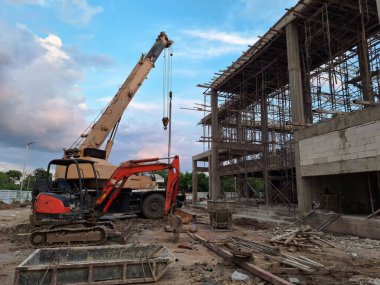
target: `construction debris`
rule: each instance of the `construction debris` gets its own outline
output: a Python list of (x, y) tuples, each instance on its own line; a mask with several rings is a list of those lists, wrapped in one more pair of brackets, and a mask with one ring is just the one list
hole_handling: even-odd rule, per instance
[(249, 279), (249, 276), (245, 274), (241, 273), (237, 271), (234, 271), (232, 275), (231, 274), (231, 279), (234, 281), (245, 281)]
[(269, 241), (272, 245), (275, 245), (279, 247), (283, 247), (288, 248), (289, 251), (293, 252), (304, 249), (311, 248), (319, 247), (328, 245), (330, 247), (335, 247), (333, 244), (324, 240), (318, 236), (321, 233), (313, 231), (311, 227), (307, 226), (306, 227), (298, 228), (294, 229), (286, 230), (284, 234), (276, 235)]
[(278, 248), (272, 247), (265, 245), (260, 244), (255, 242), (246, 240), (236, 237), (231, 237), (227, 240), (231, 240), (234, 243), (239, 246), (242, 246), (255, 252), (259, 252), (274, 255), (278, 255), (279, 251)]
[(235, 256), (228, 251), (221, 248), (205, 239), (199, 235), (195, 234), (188, 233), (190, 237), (200, 242), (205, 246), (219, 255), (244, 269), (261, 278), (273, 284), (284, 285), (289, 285), (293, 284), (284, 279), (273, 274), (253, 264), (246, 261), (242, 261), (232, 258)]
[[(317, 262), (303, 256), (296, 257), (283, 254), (280, 256), (273, 256), (267, 255), (264, 257), (268, 260), (272, 260), (284, 265), (286, 265), (298, 269), (304, 273), (309, 274), (314, 273), (316, 269), (318, 269), (323, 267), (325, 266)], [(275, 268), (276, 266), (278, 264), (275, 264)]]

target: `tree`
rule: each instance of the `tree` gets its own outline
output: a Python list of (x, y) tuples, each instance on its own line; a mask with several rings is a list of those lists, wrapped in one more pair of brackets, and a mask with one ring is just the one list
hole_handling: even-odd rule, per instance
[(9, 178), (13, 184), (15, 184), (19, 182), (22, 176), (22, 172), (17, 170), (10, 170), (4, 173), (9, 177)]
[(209, 177), (204, 173), (198, 173), (198, 192), (208, 192), (209, 190)]
[(180, 175), (179, 180), (180, 178), (179, 186), (179, 190), (182, 191), (188, 192), (191, 189), (192, 185), (192, 174), (187, 172), (184, 175), (181, 171)]
[[(46, 179), (47, 177), (47, 170), (46, 170), (42, 168), (38, 168), (33, 171), (33, 175), (35, 178), (36, 179)], [(49, 177), (51, 177), (51, 174), (49, 174)]]
[(230, 177), (223, 177), (222, 182), (222, 192), (235, 192), (235, 180)]
[(7, 174), (3, 172), (0, 172), (0, 189), (7, 190), (8, 190), (10, 185), (9, 186), (10, 182), (9, 178)]

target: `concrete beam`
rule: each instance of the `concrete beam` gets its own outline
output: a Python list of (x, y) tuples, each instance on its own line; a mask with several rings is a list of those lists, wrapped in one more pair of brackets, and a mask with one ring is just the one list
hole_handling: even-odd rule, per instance
[(208, 161), (210, 154), (211, 156), (211, 151), (209, 150), (204, 152), (203, 152), (199, 154), (192, 156), (192, 160), (195, 161)]
[(227, 142), (222, 142), (218, 144), (220, 150), (224, 149), (228, 149), (232, 151), (246, 151), (252, 153), (259, 153), (263, 151), (263, 145), (261, 144), (246, 144)]
[(209, 168), (207, 167), (199, 167), (199, 166), (196, 168), (197, 172), (209, 172)]
[(333, 132), (360, 125), (366, 124), (371, 122), (380, 120), (380, 105), (372, 106), (372, 107), (345, 114), (313, 125), (307, 127), (302, 129), (296, 130), (297, 135), (300, 140)]

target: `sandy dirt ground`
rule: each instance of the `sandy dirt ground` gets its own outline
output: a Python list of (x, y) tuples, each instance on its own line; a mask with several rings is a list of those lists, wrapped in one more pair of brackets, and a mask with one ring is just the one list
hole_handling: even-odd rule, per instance
[[(151, 243), (163, 245), (170, 249), (176, 257), (176, 261), (164, 276), (156, 284), (201, 284), (205, 285), (268, 284), (254, 276), (223, 259), (200, 244), (195, 242), (186, 234), (181, 234), (178, 243), (173, 243), (171, 233), (164, 232), (163, 228), (165, 224), (165, 220), (150, 220), (134, 218), (114, 221), (118, 228), (123, 229), (129, 222), (134, 222), (134, 233), (129, 239), (129, 243)], [(287, 254), (297, 256), (302, 255), (324, 264), (324, 269), (309, 275), (300, 274), (293, 276), (279, 275), (285, 279), (294, 278), (301, 284), (380, 284), (380, 242), (356, 237), (341, 236), (341, 237), (326, 234), (322, 237), (335, 244), (336, 248), (324, 247), (318, 247), (293, 253), (282, 250)], [(28, 234), (33, 230), (29, 223), (30, 208), (14, 208), (0, 211), (0, 284), (13, 284), (15, 267), (31, 254), (34, 250), (28, 243)], [(219, 242), (228, 237), (234, 236), (268, 245), (268, 241), (279, 229), (280, 225), (258, 222), (252, 219), (235, 219), (234, 225), (231, 231), (210, 231), (208, 224), (208, 214), (202, 211), (192, 209), (197, 215), (198, 234), (211, 241)], [(266, 260), (263, 253), (254, 253), (254, 258), (251, 262), (265, 269), (271, 270), (271, 261)], [(249, 281), (232, 281), (231, 276), (234, 270), (249, 275)], [(192, 244), (193, 250), (178, 248), (178, 244)], [(116, 243), (109, 240), (108, 244)]]

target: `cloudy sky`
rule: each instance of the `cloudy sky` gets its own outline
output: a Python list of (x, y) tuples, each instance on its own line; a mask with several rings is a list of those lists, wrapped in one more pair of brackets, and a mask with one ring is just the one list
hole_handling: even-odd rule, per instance
[[(149, 50), (160, 31), (165, 31), (174, 42), (172, 90), (173, 96), (172, 153), (180, 154), (182, 170), (191, 170), (191, 156), (204, 150), (202, 144), (197, 142), (202, 134), (202, 128), (196, 125), (204, 113), (180, 109), (180, 107), (191, 108), (197, 103), (203, 103), (202, 89), (195, 87), (199, 83), (208, 82), (214, 73), (226, 67), (263, 34), (284, 14), (285, 10), (296, 4), (296, 0), (185, 0), (181, 1), (169, 0), (118, 1), (114, 0), (0, 0), (0, 169), (22, 169), (26, 142), (37, 142), (30, 147), (27, 169), (32, 170), (38, 167), (45, 167), (50, 160), (61, 157), (63, 148), (68, 148), (100, 112), (122, 84), (142, 53)], [(157, 156), (164, 157), (167, 152), (167, 132), (163, 130), (161, 121), (163, 113), (163, 58), (161, 57), (125, 112), (121, 122), (110, 159), (115, 164), (130, 159)]]

